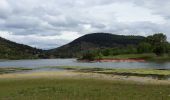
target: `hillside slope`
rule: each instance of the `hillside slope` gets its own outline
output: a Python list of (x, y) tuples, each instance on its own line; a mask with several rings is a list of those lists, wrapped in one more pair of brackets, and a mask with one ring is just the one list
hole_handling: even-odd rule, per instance
[(137, 45), (137, 44), (145, 39), (145, 37), (139, 36), (132, 36), (116, 35), (108, 33), (91, 33), (93, 34), (88, 34), (81, 37), (75, 40), (70, 43), (55, 49), (49, 50), (50, 53), (56, 57), (74, 57), (79, 54), (83, 51), (87, 50), (103, 48), (107, 48), (122, 47), (130, 45)]
[(38, 58), (39, 54), (43, 51), (42, 50), (34, 48), (31, 47), (26, 45), (20, 44), (4, 39), (5, 38), (0, 37), (0, 59), (27, 59)]

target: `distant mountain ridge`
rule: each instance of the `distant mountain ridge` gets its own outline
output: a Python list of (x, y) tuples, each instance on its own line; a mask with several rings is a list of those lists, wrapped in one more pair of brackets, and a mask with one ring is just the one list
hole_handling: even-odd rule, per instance
[(117, 35), (109, 33), (91, 33), (93, 34), (88, 34), (78, 38), (71, 42), (65, 45), (58, 48), (49, 50), (50, 53), (56, 57), (74, 57), (80, 53), (81, 52), (87, 50), (93, 49), (106, 48), (121, 47), (129, 45), (133, 45), (135, 46), (139, 44), (139, 43), (145, 39), (145, 37), (141, 36), (133, 36)]
[(26, 59), (39, 58), (39, 54), (42, 53), (42, 50), (38, 49), (25, 45), (16, 43), (8, 40), (1, 37), (0, 38), (0, 59)]
[(93, 33), (91, 34), (87, 34), (83, 36), (78, 38), (71, 42), (58, 48), (53, 49), (49, 50), (44, 50), (38, 49), (25, 45), (16, 43), (0, 37), (0, 59), (25, 59), (44, 58), (67, 58), (76, 57), (81, 54), (81, 52), (89, 50), (100, 49), (106, 48), (123, 47), (130, 45), (134, 45), (135, 46), (145, 39), (145, 37), (141, 36), (133, 36), (117, 35), (109, 33)]

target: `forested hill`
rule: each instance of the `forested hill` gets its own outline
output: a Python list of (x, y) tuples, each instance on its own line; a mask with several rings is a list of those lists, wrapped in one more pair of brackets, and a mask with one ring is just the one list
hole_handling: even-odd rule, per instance
[(133, 45), (135, 46), (139, 44), (139, 43), (145, 39), (145, 37), (139, 36), (132, 36), (116, 35), (108, 33), (91, 33), (93, 34), (88, 34), (81, 37), (75, 40), (70, 43), (55, 49), (50, 50), (51, 55), (54, 55), (56, 57), (74, 57), (80, 54), (80, 52), (84, 52), (83, 51), (96, 49), (107, 48), (120, 47), (124, 47), (129, 45)]
[(0, 38), (0, 59), (27, 59), (38, 58), (40, 53), (42, 52), (42, 50), (30, 47), (30, 46), (25, 45), (16, 43), (5, 39), (1, 37)]

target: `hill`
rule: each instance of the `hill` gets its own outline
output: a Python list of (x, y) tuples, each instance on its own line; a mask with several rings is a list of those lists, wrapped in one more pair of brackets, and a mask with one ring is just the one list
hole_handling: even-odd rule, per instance
[(42, 50), (30, 47), (30, 46), (25, 45), (16, 43), (5, 39), (1, 37), (0, 38), (0, 59), (29, 59), (38, 58), (40, 53), (42, 52)]
[(91, 33), (93, 34), (88, 34), (78, 38), (70, 43), (55, 49), (49, 50), (50, 54), (55, 56), (56, 57), (75, 57), (81, 53), (82, 52), (88, 50), (99, 49), (106, 48), (123, 47), (130, 45), (134, 45), (135, 46), (139, 44), (139, 43), (145, 39), (145, 37), (139, 36), (130, 36), (118, 35), (107, 33)]

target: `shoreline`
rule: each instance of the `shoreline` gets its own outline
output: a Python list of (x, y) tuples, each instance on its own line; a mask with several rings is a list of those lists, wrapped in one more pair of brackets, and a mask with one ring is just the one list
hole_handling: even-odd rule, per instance
[(107, 58), (109, 59), (102, 59), (88, 60), (78, 60), (76, 61), (83, 62), (146, 62), (146, 60), (144, 59), (137, 59), (133, 58), (125, 59), (111, 59)]
[(81, 72), (77, 72), (69, 70), (70, 71), (67, 70), (63, 71), (46, 71), (38, 72), (22, 73), (14, 73), (4, 74), (0, 75), (0, 81), (3, 80), (13, 80), (20, 79), (18, 80), (35, 79), (44, 79), (42, 78), (49, 79), (64, 79), (62, 78), (69, 79), (93, 79), (102, 80), (115, 81), (119, 81), (132, 82), (142, 84), (165, 84), (169, 85), (170, 84), (170, 80), (162, 80), (154, 79), (150, 77), (131, 76), (114, 75), (110, 74), (111, 75), (99, 73), (95, 73), (85, 72), (87, 73)]

